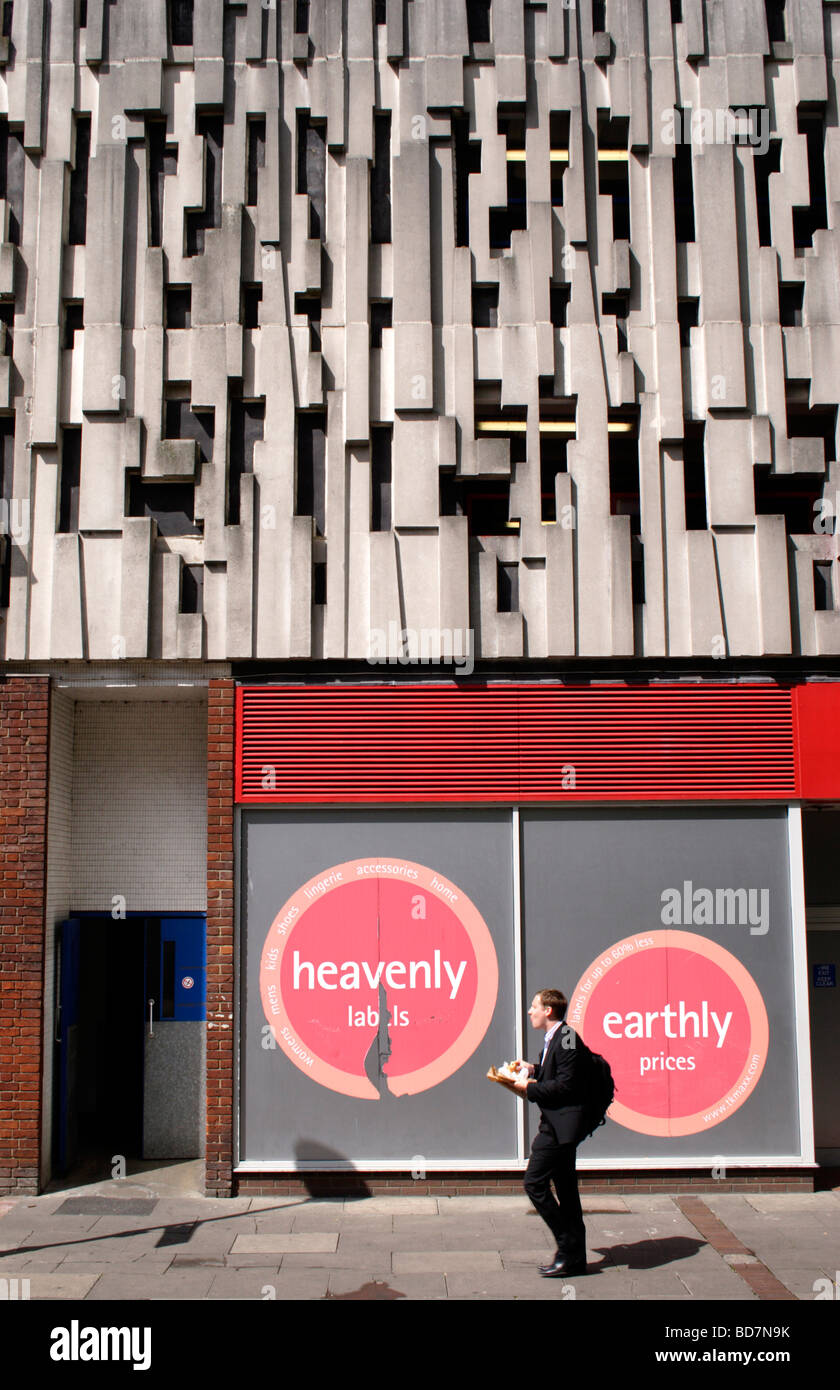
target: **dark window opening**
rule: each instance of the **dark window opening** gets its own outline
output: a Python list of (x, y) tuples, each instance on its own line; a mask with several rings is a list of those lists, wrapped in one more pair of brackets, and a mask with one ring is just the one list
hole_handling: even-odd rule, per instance
[(472, 322), (474, 327), (498, 327), (499, 285), (473, 285), (472, 290)]
[(387, 23), (387, 9), (386, 0), (374, 0), (374, 25), (383, 25)]
[(627, 165), (622, 162), (599, 162), (599, 193), (610, 196), (612, 200), (612, 227), (614, 240), (630, 240), (630, 215), (629, 182)]
[[(183, 613), (199, 614), (203, 611), (204, 565), (189, 565), (182, 563), (181, 572), (179, 611)], [(174, 942), (165, 944), (174, 946)]]
[(295, 33), (306, 35), (309, 33), (309, 13), (310, 7), (309, 0), (295, 0)]
[(469, 116), (453, 114), (451, 122), (453, 137), (454, 161), (455, 237), (457, 246), (469, 246), (469, 176), (473, 173), (481, 173), (481, 141), (471, 141), (469, 137)]
[(577, 396), (559, 397), (554, 394), (554, 376), (542, 376), (538, 378), (540, 385), (540, 429), (545, 432), (545, 427), (553, 422), (561, 422), (572, 427), (570, 431), (574, 435), (574, 424), (576, 420)]
[(10, 131), (7, 118), (3, 116), (0, 120), (0, 197), (8, 203), (8, 240), (13, 244), (19, 244), (23, 210), (23, 202), (25, 171), (25, 156), (20, 133)]
[(259, 306), (262, 300), (262, 285), (257, 283), (242, 284), (241, 299), (241, 315), (244, 328), (255, 329), (259, 327)]
[(611, 117), (608, 111), (599, 110), (597, 118), (597, 142), (599, 151), (609, 150), (619, 152), (626, 151), (628, 147), (629, 133), (629, 117)]
[(149, 119), (146, 123), (147, 154), (149, 189), (149, 246), (162, 246), (164, 182), (166, 176), (177, 173), (177, 146), (166, 146), (166, 125), (164, 120)]
[(392, 300), (383, 300), (370, 302), (370, 347), (373, 349), (382, 347), (382, 329), (392, 327)]
[(64, 349), (72, 349), (75, 344), (75, 335), (83, 330), (84, 325), (83, 318), (83, 301), (66, 301), (64, 311), (64, 324), (63, 345)]
[[(491, 248), (510, 247), (512, 231), (527, 229), (527, 192), (526, 167), (524, 159), (512, 159), (508, 156), (506, 167), (507, 189), (507, 202), (505, 207), (491, 207), (489, 211), (489, 239)], [(507, 155), (525, 153), (525, 115), (522, 111), (507, 112), (500, 109), (497, 118), (497, 131), (506, 137)]]
[(497, 133), (505, 135), (506, 139), (506, 147), (508, 151), (515, 150), (524, 151), (526, 147), (526, 115), (523, 107), (517, 107), (512, 109), (500, 106), (497, 111)]
[(814, 599), (814, 606), (816, 611), (834, 611), (833, 583), (832, 578), (833, 566), (832, 562), (823, 562), (815, 561), (813, 565)]
[(374, 113), (374, 156), (371, 170), (370, 199), (371, 242), (377, 245), (391, 242), (391, 112)]
[(221, 224), (221, 194), (222, 172), (223, 120), (221, 115), (203, 115), (196, 117), (196, 132), (204, 138), (204, 208), (186, 212), (186, 254), (190, 256), (203, 253), (205, 242), (205, 230), (220, 228)]
[(265, 399), (247, 401), (232, 396), (230, 403), (228, 482), (226, 521), (228, 525), (239, 525), (241, 518), (240, 500), (241, 496), (241, 479), (243, 474), (253, 472), (254, 444), (264, 438)]
[(614, 316), (618, 318), (626, 319), (629, 313), (629, 293), (602, 293), (602, 314), (606, 316)]
[(629, 516), (631, 536), (639, 536), (641, 529), (641, 513), (637, 422), (626, 417), (612, 416), (610, 423), (630, 423), (633, 427), (632, 432), (609, 432), (608, 437), (610, 499), (610, 515)]
[(0, 505), (7, 523), (5, 539), (0, 547), (1, 558), (0, 563), (0, 608), (8, 609), (10, 600), (11, 558), (11, 534), (19, 524), (18, 518), (12, 510), (14, 456), (14, 432), (15, 420), (14, 416), (0, 416)]
[(614, 316), (616, 321), (618, 351), (628, 351), (627, 334), (627, 320), (629, 313), (629, 295), (625, 293), (609, 294), (603, 293), (602, 298), (602, 314), (609, 316)]
[(188, 329), (191, 325), (191, 286), (168, 286), (165, 292), (165, 325), (167, 329)]
[(699, 299), (695, 297), (679, 298), (677, 309), (680, 343), (682, 347), (688, 348), (691, 344), (690, 333), (691, 329), (698, 326), (699, 318)]
[(797, 128), (799, 133), (806, 135), (810, 201), (806, 207), (793, 207), (794, 247), (799, 248), (812, 246), (814, 231), (827, 228), (827, 210), (824, 153), (824, 116), (822, 112), (816, 113), (805, 111), (800, 108), (798, 112)]
[(593, 33), (604, 32), (606, 28), (606, 9), (605, 0), (592, 0), (592, 23)]
[(295, 297), (295, 315), (307, 316), (309, 331), (309, 352), (321, 352), (321, 324), (322, 308), (320, 295), (306, 295), (298, 293)]
[(392, 451), (393, 433), (392, 426), (371, 426), (371, 531), (390, 531), (392, 524)]
[(757, 515), (780, 515), (784, 518), (786, 535), (806, 535), (813, 534), (815, 518), (819, 515), (818, 501), (822, 498), (826, 480), (824, 474), (807, 474), (803, 473), (771, 474), (770, 465), (757, 465), (754, 470), (755, 488), (755, 510)]
[(785, 0), (765, 0), (765, 9), (768, 32), (768, 36), (771, 43), (782, 43), (787, 41), (785, 9)]
[(555, 399), (555, 379), (553, 375), (540, 375), (538, 378), (538, 392), (541, 403), (544, 400)]
[(755, 152), (753, 156), (755, 184), (756, 207), (759, 236), (759, 244), (763, 246), (772, 246), (772, 235), (769, 192), (769, 179), (771, 174), (780, 172), (781, 152), (781, 139), (771, 139), (766, 154)]
[[(598, 160), (599, 193), (612, 197), (612, 219), (614, 239), (630, 240), (629, 173), (627, 159)], [(604, 111), (598, 114), (598, 152), (609, 152), (622, 153), (627, 151), (629, 135), (629, 119), (622, 117), (610, 118)]]
[(509, 162), (507, 166), (507, 206), (489, 208), (489, 243), (492, 248), (510, 247), (512, 234), (516, 230), (524, 230), (527, 226), (526, 183), (524, 165), (513, 164)]
[(645, 604), (645, 598), (644, 546), (639, 536), (631, 535), (631, 601), (634, 606)]
[[(568, 166), (568, 154), (570, 135), (570, 113), (566, 111), (552, 111), (550, 115), (550, 145), (551, 157), (550, 168), (551, 190), (551, 202), (553, 206), (563, 206), (563, 177)], [(558, 157), (565, 152), (565, 158)]]
[(12, 357), (13, 351), (15, 306), (13, 302), (2, 302), (0, 306), (0, 336), (2, 343), (0, 350), (4, 356)]
[(509, 523), (510, 481), (504, 478), (494, 479), (456, 478), (452, 469), (439, 471), (440, 485), (440, 515), (462, 515), (467, 517), (468, 533), (471, 537), (486, 536), (506, 536), (518, 528), (518, 522)]
[(307, 111), (299, 111), (298, 115), (297, 140), (297, 192), (307, 194), (309, 198), (309, 238), (319, 239), (325, 236), (326, 125), (324, 121), (314, 121)]
[(265, 118), (248, 118), (247, 127), (247, 177), (246, 206), (256, 206), (258, 199), (258, 171), (265, 167), (266, 125)]
[(69, 221), (69, 244), (85, 244), (86, 232), (88, 172), (90, 151), (91, 121), (90, 116), (77, 116), (75, 123), (75, 154), (74, 165), (70, 177)]
[(685, 515), (685, 530), (708, 530), (704, 449), (705, 422), (696, 422), (684, 421), (683, 460)]
[[(476, 412), (481, 414), (481, 417), (490, 416), (501, 418), (501, 379), (491, 380), (474, 380), (474, 403)], [(511, 418), (526, 420), (528, 412), (523, 408), (519, 408)]]
[(682, 21), (682, 0), (670, 0), (670, 6), (671, 20), (672, 24), (681, 23)]
[[(4, 0), (2, 7), (2, 36), (10, 39), (12, 34), (13, 14), (13, 0)], [(80, 14), (80, 27), (85, 27), (81, 20)]]
[(806, 381), (787, 380), (786, 385), (786, 413), (788, 437), (822, 438), (824, 442), (824, 457), (827, 463), (835, 459), (835, 438), (837, 406), (829, 404), (809, 407), (810, 382)]
[(567, 284), (552, 285), (550, 289), (550, 310), (551, 322), (554, 327), (565, 327), (567, 323), (567, 313), (570, 300), (571, 286)]
[(802, 316), (804, 289), (804, 282), (793, 282), (785, 283), (779, 282), (779, 310), (781, 326), (802, 326)]
[(497, 612), (511, 613), (519, 611), (519, 566), (517, 562), (507, 563), (497, 559)]
[(541, 519), (546, 522), (557, 522), (555, 482), (558, 474), (567, 472), (567, 450), (568, 440), (575, 437), (570, 433), (540, 432)]
[(326, 605), (327, 600), (327, 565), (326, 561), (315, 561), (313, 565), (313, 604), (320, 606)]
[[(673, 165), (673, 193), (676, 242), (690, 243), (695, 241), (695, 228), (691, 144), (678, 141), (675, 146)], [(679, 111), (677, 129), (681, 132), (685, 127), (683, 123), (685, 112)]]
[[(507, 406), (503, 409), (500, 402), (501, 398), (500, 383), (494, 383), (492, 396), (477, 389), (475, 397), (475, 412), (476, 434), (507, 438), (515, 452), (511, 454), (511, 462), (525, 456), (525, 434), (524, 425), (527, 420), (527, 409), (523, 406)], [(505, 429), (508, 422), (516, 428)]]
[(189, 482), (150, 482), (135, 474), (129, 480), (129, 500), (127, 514), (132, 517), (151, 517), (156, 523), (160, 536), (177, 536), (202, 535), (203, 523), (194, 520), (194, 485)]
[(193, 42), (193, 0), (169, 0), (170, 39), (172, 46), (191, 46)]
[[(85, 29), (87, 26), (87, 0), (79, 0), (79, 13), (78, 24), (80, 29)], [(9, 3), (8, 8), (11, 9), (11, 3)]]
[(164, 402), (164, 440), (194, 440), (198, 445), (199, 458), (204, 462), (208, 462), (212, 456), (215, 427), (214, 409), (191, 411), (189, 394), (180, 394), (177, 387), (169, 387), (171, 393)]
[(59, 508), (58, 533), (77, 532), (79, 523), (79, 505), (81, 450), (81, 426), (67, 426), (62, 429), (62, 437), (60, 471)]
[(326, 498), (326, 416), (324, 411), (298, 411), (297, 419), (296, 515), (311, 516), (314, 520), (316, 533), (322, 537), (326, 534), (325, 506)]
[(491, 39), (491, 5), (490, 0), (467, 0), (467, 17), (468, 35), (470, 44), (490, 43)]

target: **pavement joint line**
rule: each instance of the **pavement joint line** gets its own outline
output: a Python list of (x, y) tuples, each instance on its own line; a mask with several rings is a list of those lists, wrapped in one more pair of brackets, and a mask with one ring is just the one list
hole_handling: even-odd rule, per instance
[(787, 1301), (799, 1301), (796, 1295), (782, 1283), (752, 1251), (740, 1241), (724, 1222), (719, 1219), (701, 1198), (677, 1196), (674, 1200), (677, 1207), (708, 1244), (748, 1285), (760, 1300)]

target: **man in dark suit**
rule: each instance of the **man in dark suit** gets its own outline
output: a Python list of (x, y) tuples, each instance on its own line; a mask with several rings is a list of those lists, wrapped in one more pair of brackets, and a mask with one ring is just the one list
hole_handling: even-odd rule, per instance
[(548, 989), (536, 993), (528, 1013), (533, 1027), (545, 1032), (545, 1043), (538, 1063), (525, 1063), (533, 1080), (513, 1085), (515, 1092), (540, 1106), (541, 1118), (538, 1132), (534, 1139), (524, 1181), (525, 1191), (554, 1236), (557, 1248), (553, 1261), (539, 1269), (545, 1277), (560, 1277), (586, 1273), (586, 1239), (576, 1175), (576, 1147), (585, 1134), (587, 1048), (563, 1020), (568, 1002), (561, 991)]

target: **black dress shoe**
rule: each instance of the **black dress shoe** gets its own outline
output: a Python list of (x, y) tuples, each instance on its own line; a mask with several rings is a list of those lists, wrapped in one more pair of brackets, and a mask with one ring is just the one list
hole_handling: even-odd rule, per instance
[(587, 1268), (585, 1259), (570, 1259), (566, 1256), (562, 1256), (558, 1254), (553, 1263), (545, 1266), (540, 1266), (540, 1274), (545, 1277), (562, 1277), (586, 1274)]

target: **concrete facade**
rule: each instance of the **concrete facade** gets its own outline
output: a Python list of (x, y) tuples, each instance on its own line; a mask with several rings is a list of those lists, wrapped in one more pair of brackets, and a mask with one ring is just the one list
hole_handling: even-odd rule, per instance
[(836, 7), (802, 0), (770, 25), (759, 0), (468, 4), (434, 0), (216, 4), (52, 3), (17, 0), (0, 65), (0, 292), (5, 532), (0, 654), (8, 660), (365, 658), (387, 628), (473, 633), (481, 658), (819, 656), (840, 652), (836, 512), (837, 195)]

